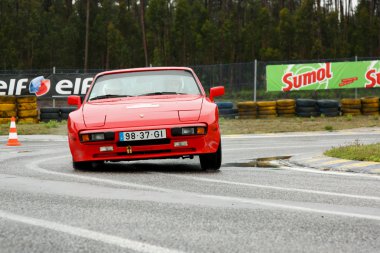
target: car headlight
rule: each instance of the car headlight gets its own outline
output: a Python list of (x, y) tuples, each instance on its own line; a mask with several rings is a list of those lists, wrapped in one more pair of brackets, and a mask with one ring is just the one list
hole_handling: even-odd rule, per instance
[(202, 127), (196, 126), (198, 127), (188, 127), (176, 128), (172, 128), (171, 131), (172, 136), (181, 136), (198, 135), (202, 135), (206, 134), (207, 130), (207, 128), (206, 127)]
[(103, 141), (114, 140), (114, 132), (105, 132), (103, 133), (88, 133), (80, 134), (80, 141), (82, 142), (86, 142)]

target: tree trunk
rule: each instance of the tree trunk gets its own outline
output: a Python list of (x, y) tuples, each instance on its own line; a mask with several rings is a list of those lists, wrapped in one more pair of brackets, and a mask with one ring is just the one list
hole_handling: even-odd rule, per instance
[(142, 36), (144, 52), (145, 60), (145, 66), (148, 67), (148, 57), (147, 46), (145, 30), (145, 20), (144, 13), (145, 5), (144, 0), (142, 0), (140, 1), (141, 9), (141, 14), (140, 12), (141, 22)]
[(86, 20), (86, 27), (85, 44), (85, 51), (84, 68), (84, 72), (86, 73), (88, 69), (88, 56), (89, 38), (89, 25), (90, 7), (90, 0), (87, 0)]

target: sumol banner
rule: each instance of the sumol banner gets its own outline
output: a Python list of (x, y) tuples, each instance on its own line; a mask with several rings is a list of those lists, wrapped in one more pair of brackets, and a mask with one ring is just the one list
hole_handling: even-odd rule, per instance
[(12, 96), (35, 95), (39, 97), (48, 98), (73, 95), (85, 95), (93, 80), (94, 74), (52, 74), (47, 76), (27, 75), (0, 75), (0, 96)]
[(283, 65), (270, 65), (266, 67), (267, 87), (267, 91), (282, 91), (284, 92), (302, 90), (344, 89), (351, 88), (373, 88), (380, 87), (380, 60), (375, 61), (347, 62), (303, 64)]

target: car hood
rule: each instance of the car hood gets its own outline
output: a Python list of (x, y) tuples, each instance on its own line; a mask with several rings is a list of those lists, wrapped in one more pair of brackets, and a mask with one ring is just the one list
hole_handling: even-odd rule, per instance
[(157, 96), (146, 98), (141, 97), (139, 98), (115, 99), (99, 100), (85, 103), (82, 108), (84, 121), (87, 127), (92, 128), (103, 127), (108, 128), (149, 126), (160, 125), (167, 125), (195, 121), (199, 119), (203, 101), (204, 100), (203, 96), (186, 95), (186, 96), (171, 95), (169, 96)]

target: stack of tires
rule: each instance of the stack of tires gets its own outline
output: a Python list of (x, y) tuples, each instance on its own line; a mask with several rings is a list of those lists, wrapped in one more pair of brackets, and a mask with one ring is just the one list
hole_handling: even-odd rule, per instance
[(237, 115), (237, 110), (235, 109), (233, 109), (233, 103), (231, 102), (216, 102), (216, 103), (218, 107), (219, 112), (219, 116), (226, 118), (235, 118)]
[(296, 112), (297, 116), (302, 117), (315, 117), (320, 115), (317, 104), (316, 100), (312, 99), (297, 99), (296, 102)]
[(372, 115), (376, 116), (379, 115), (379, 97), (365, 97), (361, 98), (361, 103), (362, 105), (361, 110), (363, 115)]
[(10, 120), (11, 122), (11, 117), (16, 117), (17, 115), (16, 108), (16, 98), (13, 96), (0, 96), (0, 124), (9, 124)]
[(317, 100), (317, 104), (319, 109), (320, 114), (329, 117), (335, 117), (340, 115), (339, 101), (326, 99), (320, 99), (322, 100)]
[(295, 113), (296, 103), (294, 99), (282, 99), (276, 101), (277, 109), (278, 116), (283, 117), (294, 117), (295, 115)]
[(40, 108), (40, 120), (44, 122), (55, 121), (59, 121), (61, 120), (60, 115), (60, 109), (58, 108), (50, 107), (46, 107), (44, 108)]
[(68, 118), (69, 112), (70, 114), (73, 110), (74, 111), (78, 109), (75, 107), (63, 107), (59, 108), (60, 110), (60, 114), (61, 120), (67, 120)]
[(63, 107), (59, 108), (51, 107), (47, 107), (43, 108), (40, 108), (40, 117), (41, 121), (45, 122), (54, 121), (58, 121), (67, 120), (68, 118), (69, 113), (76, 110), (78, 108), (74, 107)]
[(342, 115), (353, 115), (353, 116), (357, 115), (361, 115), (361, 106), (362, 108), (361, 100), (359, 99), (344, 98), (340, 100), (341, 105), (341, 109)]
[(259, 101), (258, 103), (257, 101), (258, 111), (258, 118), (273, 118), (277, 117), (276, 105), (276, 101)]
[(37, 123), (39, 122), (38, 117), (37, 101), (37, 97), (35, 96), (27, 96), (23, 97), (17, 97), (17, 107), (18, 123), (24, 123), (28, 124)]
[(257, 116), (257, 103), (253, 101), (244, 101), (246, 102), (241, 102), (237, 103), (238, 113), (239, 118), (242, 119), (249, 119), (256, 118)]

